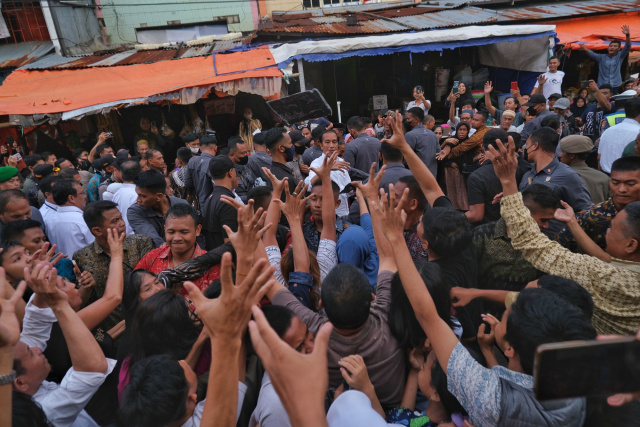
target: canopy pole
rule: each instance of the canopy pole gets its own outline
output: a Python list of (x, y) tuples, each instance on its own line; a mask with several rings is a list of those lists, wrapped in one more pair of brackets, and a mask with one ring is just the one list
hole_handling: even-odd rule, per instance
[(303, 60), (301, 59), (297, 59), (298, 71), (299, 75), (300, 87), (300, 91), (302, 92), (306, 91), (305, 79), (304, 72)]

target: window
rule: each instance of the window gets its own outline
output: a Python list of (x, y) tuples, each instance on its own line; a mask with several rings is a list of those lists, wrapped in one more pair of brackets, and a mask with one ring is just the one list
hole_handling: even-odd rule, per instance
[(38, 2), (25, 1), (2, 1), (2, 15), (9, 31), (10, 37), (0, 39), (0, 44), (18, 43), (32, 41), (48, 41), (50, 38), (42, 10)]

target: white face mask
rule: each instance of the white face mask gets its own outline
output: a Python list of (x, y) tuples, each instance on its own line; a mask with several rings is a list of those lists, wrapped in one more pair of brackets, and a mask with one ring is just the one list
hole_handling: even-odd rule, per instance
[(245, 114), (245, 118), (250, 120), (252, 118), (252, 114)]
[(199, 151), (199, 147), (189, 147), (190, 151), (194, 154), (197, 154)]

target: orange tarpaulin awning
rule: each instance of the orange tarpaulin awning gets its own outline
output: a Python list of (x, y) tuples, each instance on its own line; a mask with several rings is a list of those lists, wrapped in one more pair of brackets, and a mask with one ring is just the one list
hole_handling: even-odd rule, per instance
[(579, 46), (576, 42), (580, 42), (585, 43), (587, 48), (592, 49), (603, 49), (607, 48), (610, 41), (614, 39), (620, 40), (624, 42), (626, 36), (622, 33), (621, 26), (626, 25), (630, 26), (631, 41), (637, 43), (630, 48), (633, 50), (640, 50), (640, 12), (631, 12), (612, 15), (603, 15), (590, 17), (570, 19), (562, 21), (554, 21), (548, 23), (556, 25), (556, 32), (561, 44), (573, 44), (572, 47), (578, 50)]
[[(5, 79), (0, 89), (0, 115), (14, 114), (25, 115), (60, 113), (122, 100), (139, 99), (192, 87), (203, 87), (245, 79), (273, 79), (278, 82), (283, 75), (278, 69), (268, 48), (260, 48), (242, 52), (215, 55), (216, 70), (212, 56), (178, 59), (147, 64), (107, 67), (98, 67), (70, 70), (17, 70)], [(279, 84), (269, 86), (279, 88)]]

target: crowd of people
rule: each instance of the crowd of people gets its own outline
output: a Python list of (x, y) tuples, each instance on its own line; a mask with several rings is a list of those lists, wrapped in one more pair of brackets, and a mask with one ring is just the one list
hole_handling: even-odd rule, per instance
[(23, 169), (4, 151), (0, 177), (0, 426), (383, 426), (574, 426), (635, 425), (640, 415), (640, 395), (587, 396), (550, 401), (536, 400), (533, 377), (535, 351), (541, 344), (594, 339), (599, 335), (636, 335), (640, 327), (640, 103), (638, 78), (622, 82), (620, 66), (631, 45), (628, 27), (623, 27), (627, 43), (612, 42), (606, 55), (590, 54), (600, 65), (599, 78), (571, 99), (563, 96), (563, 75), (555, 55), (530, 95), (515, 89), (498, 104), (492, 81), (485, 84), (483, 98), (476, 100), (463, 81), (448, 96), (449, 117), (434, 118), (422, 86), (415, 86), (412, 101), (402, 109), (377, 111), (370, 117), (353, 116), (343, 125), (324, 118), (266, 130), (247, 107), (237, 135), (223, 143), (208, 129), (185, 134), (173, 168), (164, 162), (167, 146), (150, 131), (136, 138), (133, 150), (115, 150), (108, 133), (101, 133), (91, 150), (78, 149), (70, 160), (47, 153), (25, 153)]

